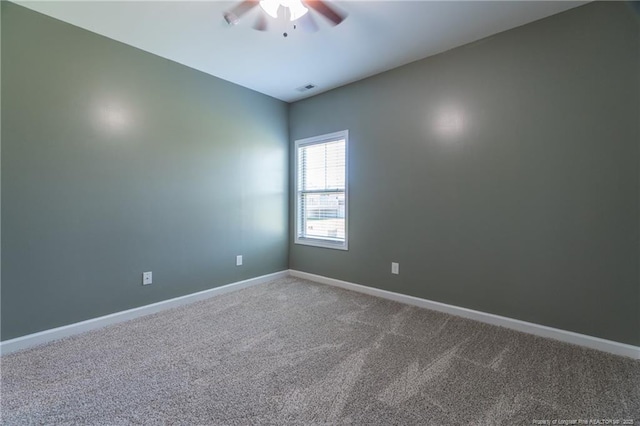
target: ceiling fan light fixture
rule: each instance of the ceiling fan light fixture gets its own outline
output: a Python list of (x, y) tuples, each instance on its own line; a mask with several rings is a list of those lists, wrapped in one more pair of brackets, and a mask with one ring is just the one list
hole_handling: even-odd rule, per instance
[(283, 0), (282, 3), (287, 3), (288, 8), (290, 13), (290, 21), (294, 21), (302, 17), (308, 12), (308, 8), (305, 7), (300, 0)]
[(294, 21), (298, 19), (307, 13), (308, 9), (302, 4), (301, 0), (261, 0), (260, 5), (265, 12), (270, 16), (274, 18), (278, 18), (278, 12), (281, 5), (289, 10), (289, 17), (290, 21)]
[(261, 8), (269, 15), (274, 18), (278, 18), (278, 10), (280, 6), (280, 1), (276, 0), (261, 0), (260, 3)]
[[(324, 17), (330, 25), (334, 26), (339, 24), (345, 19), (347, 15), (339, 10), (333, 8), (323, 0), (242, 0), (229, 10), (223, 13), (224, 20), (230, 25), (236, 25), (241, 17), (259, 5), (262, 10), (258, 14), (256, 22), (253, 26), (254, 29), (261, 31), (266, 31), (269, 25), (267, 15), (277, 20), (281, 7), (285, 9), (283, 19), (295, 22), (293, 29), (299, 27), (306, 32), (316, 32), (318, 27), (312, 15), (311, 9)], [(282, 36), (287, 37), (287, 32), (284, 32)]]

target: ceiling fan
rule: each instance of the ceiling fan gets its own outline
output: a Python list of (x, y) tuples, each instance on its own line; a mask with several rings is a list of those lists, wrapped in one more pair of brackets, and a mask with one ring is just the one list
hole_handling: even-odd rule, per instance
[[(326, 19), (330, 25), (334, 26), (339, 24), (346, 18), (346, 14), (322, 0), (244, 0), (229, 10), (223, 13), (224, 20), (230, 25), (236, 25), (242, 16), (259, 5), (261, 9), (253, 28), (260, 31), (266, 31), (268, 27), (268, 15), (275, 19), (282, 15), (289, 21), (294, 23), (294, 29), (298, 26), (305, 31), (310, 32), (314, 32), (318, 30), (318, 26), (310, 12), (311, 9), (318, 13)], [(287, 37), (286, 31), (283, 36)]]

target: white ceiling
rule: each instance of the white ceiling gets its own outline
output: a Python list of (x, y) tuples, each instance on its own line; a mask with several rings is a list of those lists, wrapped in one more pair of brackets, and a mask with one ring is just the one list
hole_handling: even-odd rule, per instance
[[(237, 26), (227, 26), (221, 14), (237, 3), (223, 1), (17, 1), (22, 5), (61, 20), (285, 101), (292, 102), (363, 78), (560, 12), (585, 3), (576, 1), (349, 1), (332, 3), (350, 15), (339, 26), (331, 27), (316, 12), (312, 12), (321, 30), (313, 34), (290, 29), (288, 38), (282, 37), (284, 21), (275, 23), (274, 31), (260, 32), (252, 29), (258, 7), (245, 15)], [(295, 89), (310, 82), (318, 86), (302, 94)]]

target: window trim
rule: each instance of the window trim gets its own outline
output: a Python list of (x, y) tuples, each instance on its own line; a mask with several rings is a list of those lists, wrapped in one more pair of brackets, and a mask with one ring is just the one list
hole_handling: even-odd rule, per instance
[[(337, 132), (296, 140), (294, 148), (294, 195), (295, 199), (294, 204), (294, 244), (295, 244), (348, 251), (349, 217), (349, 130), (343, 130)], [(345, 197), (345, 238), (344, 242), (339, 242), (317, 238), (310, 238), (300, 237), (299, 233), (300, 225), (300, 201), (298, 185), (299, 167), (299, 148), (303, 146), (319, 144), (335, 141), (345, 139), (345, 187), (344, 191)]]

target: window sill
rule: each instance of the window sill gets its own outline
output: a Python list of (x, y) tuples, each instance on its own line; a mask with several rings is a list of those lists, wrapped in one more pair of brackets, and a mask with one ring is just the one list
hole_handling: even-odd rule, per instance
[(315, 247), (324, 248), (347, 251), (348, 250), (348, 246), (347, 242), (336, 242), (328, 240), (317, 239), (303, 238), (295, 238), (294, 244), (311, 246)]

